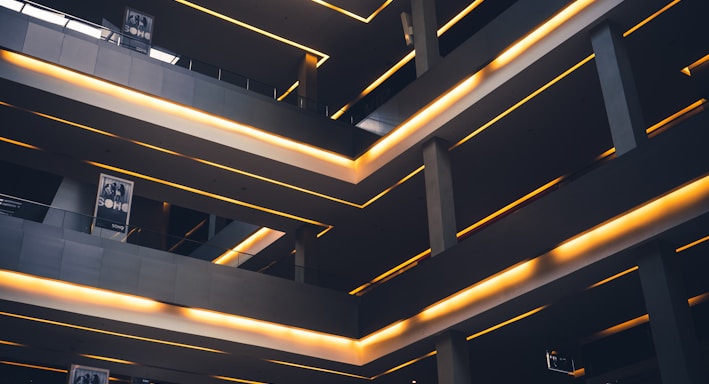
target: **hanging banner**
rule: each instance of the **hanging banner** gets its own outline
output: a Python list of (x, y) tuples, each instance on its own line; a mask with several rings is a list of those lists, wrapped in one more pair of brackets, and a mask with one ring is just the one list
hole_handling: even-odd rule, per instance
[(110, 371), (107, 369), (97, 368), (79, 365), (70, 365), (68, 384), (108, 384), (110, 375)]
[(133, 188), (133, 182), (104, 174), (100, 174), (99, 184), (94, 215), (95, 217), (95, 227), (108, 229), (119, 232), (126, 232), (128, 227)]
[(127, 7), (125, 13), (123, 27), (123, 32), (126, 37), (129, 37), (129, 41), (123, 42), (128, 46), (142, 53), (149, 53), (149, 50), (152, 43), (152, 38), (154, 18), (152, 16), (137, 10)]

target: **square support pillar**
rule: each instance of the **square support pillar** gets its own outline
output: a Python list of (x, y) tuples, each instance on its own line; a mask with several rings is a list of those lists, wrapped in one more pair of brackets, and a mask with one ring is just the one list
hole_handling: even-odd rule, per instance
[(423, 149), (425, 182), (429, 232), (429, 237), (432, 257), (457, 244), (455, 208), (450, 158), (448, 142), (438, 138), (434, 138), (424, 144)]
[(437, 26), (435, 0), (411, 0), (412, 14), (412, 18), (414, 37), (415, 61), (417, 77), (419, 77), (429, 69), (433, 67), (440, 59), (439, 46), (437, 32)]
[(468, 348), (465, 334), (455, 331), (448, 331), (438, 336), (436, 343), (436, 349), (438, 384), (471, 384), (471, 377)]
[(296, 230), (295, 263), (295, 273), (294, 280), (298, 282), (304, 283), (317, 284), (318, 265), (317, 254), (315, 248), (317, 237), (317, 229), (308, 225), (304, 225)]
[(591, 33), (591, 42), (595, 56), (595, 60), (614, 146), (617, 157), (633, 149), (647, 139), (646, 129), (636, 88), (631, 65), (628, 55), (625, 49), (622, 35), (616, 27), (609, 23), (604, 23), (594, 29)]
[(666, 384), (695, 384), (706, 383), (701, 361), (702, 356), (688, 302), (679, 261), (680, 257), (671, 245), (660, 241), (654, 241), (636, 250), (641, 284), (650, 321), (651, 330), (662, 380)]

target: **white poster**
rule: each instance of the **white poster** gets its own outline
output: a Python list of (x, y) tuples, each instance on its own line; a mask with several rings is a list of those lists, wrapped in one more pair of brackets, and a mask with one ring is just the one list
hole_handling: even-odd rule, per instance
[(128, 228), (132, 198), (133, 186), (133, 182), (131, 181), (104, 174), (101, 174), (100, 177), (95, 209), (95, 227), (108, 229), (119, 232), (126, 232)]

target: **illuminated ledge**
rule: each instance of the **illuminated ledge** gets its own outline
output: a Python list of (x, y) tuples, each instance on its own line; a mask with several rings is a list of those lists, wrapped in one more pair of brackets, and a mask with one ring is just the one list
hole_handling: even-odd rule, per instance
[(579, 32), (583, 30), (620, 4), (623, 0), (578, 0), (509, 48), (484, 68), (463, 81), (396, 128), (357, 159), (352, 159), (270, 133), (248, 125), (216, 116), (57, 66), (7, 51), (0, 51), (0, 76), (65, 97), (139, 119), (144, 121), (260, 156), (278, 161), (313, 172), (351, 183), (358, 183), (435, 132), (462, 112), (476, 103)]
[(6, 271), (0, 271), (0, 299), (115, 320), (278, 350), (355, 365), (363, 365), (444, 330), (557, 280), (605, 258), (627, 249), (701, 215), (709, 212), (709, 174), (616, 217), (570, 239), (548, 252), (530, 260), (522, 262), (470, 286), (424, 309), (413, 317), (391, 324), (360, 339), (349, 338), (260, 320), (199, 309), (179, 307), (147, 299)]

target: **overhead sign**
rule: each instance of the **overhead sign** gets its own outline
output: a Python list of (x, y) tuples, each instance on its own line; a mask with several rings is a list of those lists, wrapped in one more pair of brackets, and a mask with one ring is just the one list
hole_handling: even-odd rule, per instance
[(147, 54), (152, 43), (152, 39), (154, 19), (152, 16), (140, 11), (127, 7), (125, 13), (123, 27), (123, 34), (132, 40), (125, 44), (136, 50)]
[(127, 180), (104, 174), (100, 174), (98, 190), (95, 208), (95, 227), (108, 229), (119, 232), (126, 232), (128, 227), (132, 199), (133, 185), (132, 181)]
[(552, 350), (551, 351), (547, 350), (546, 355), (548, 369), (554, 371), (560, 372), (568, 374), (573, 374), (575, 370), (573, 358), (568, 357), (560, 354), (558, 351)]
[(105, 369), (91, 367), (78, 365), (71, 365), (68, 384), (108, 384), (109, 380), (109, 370)]

